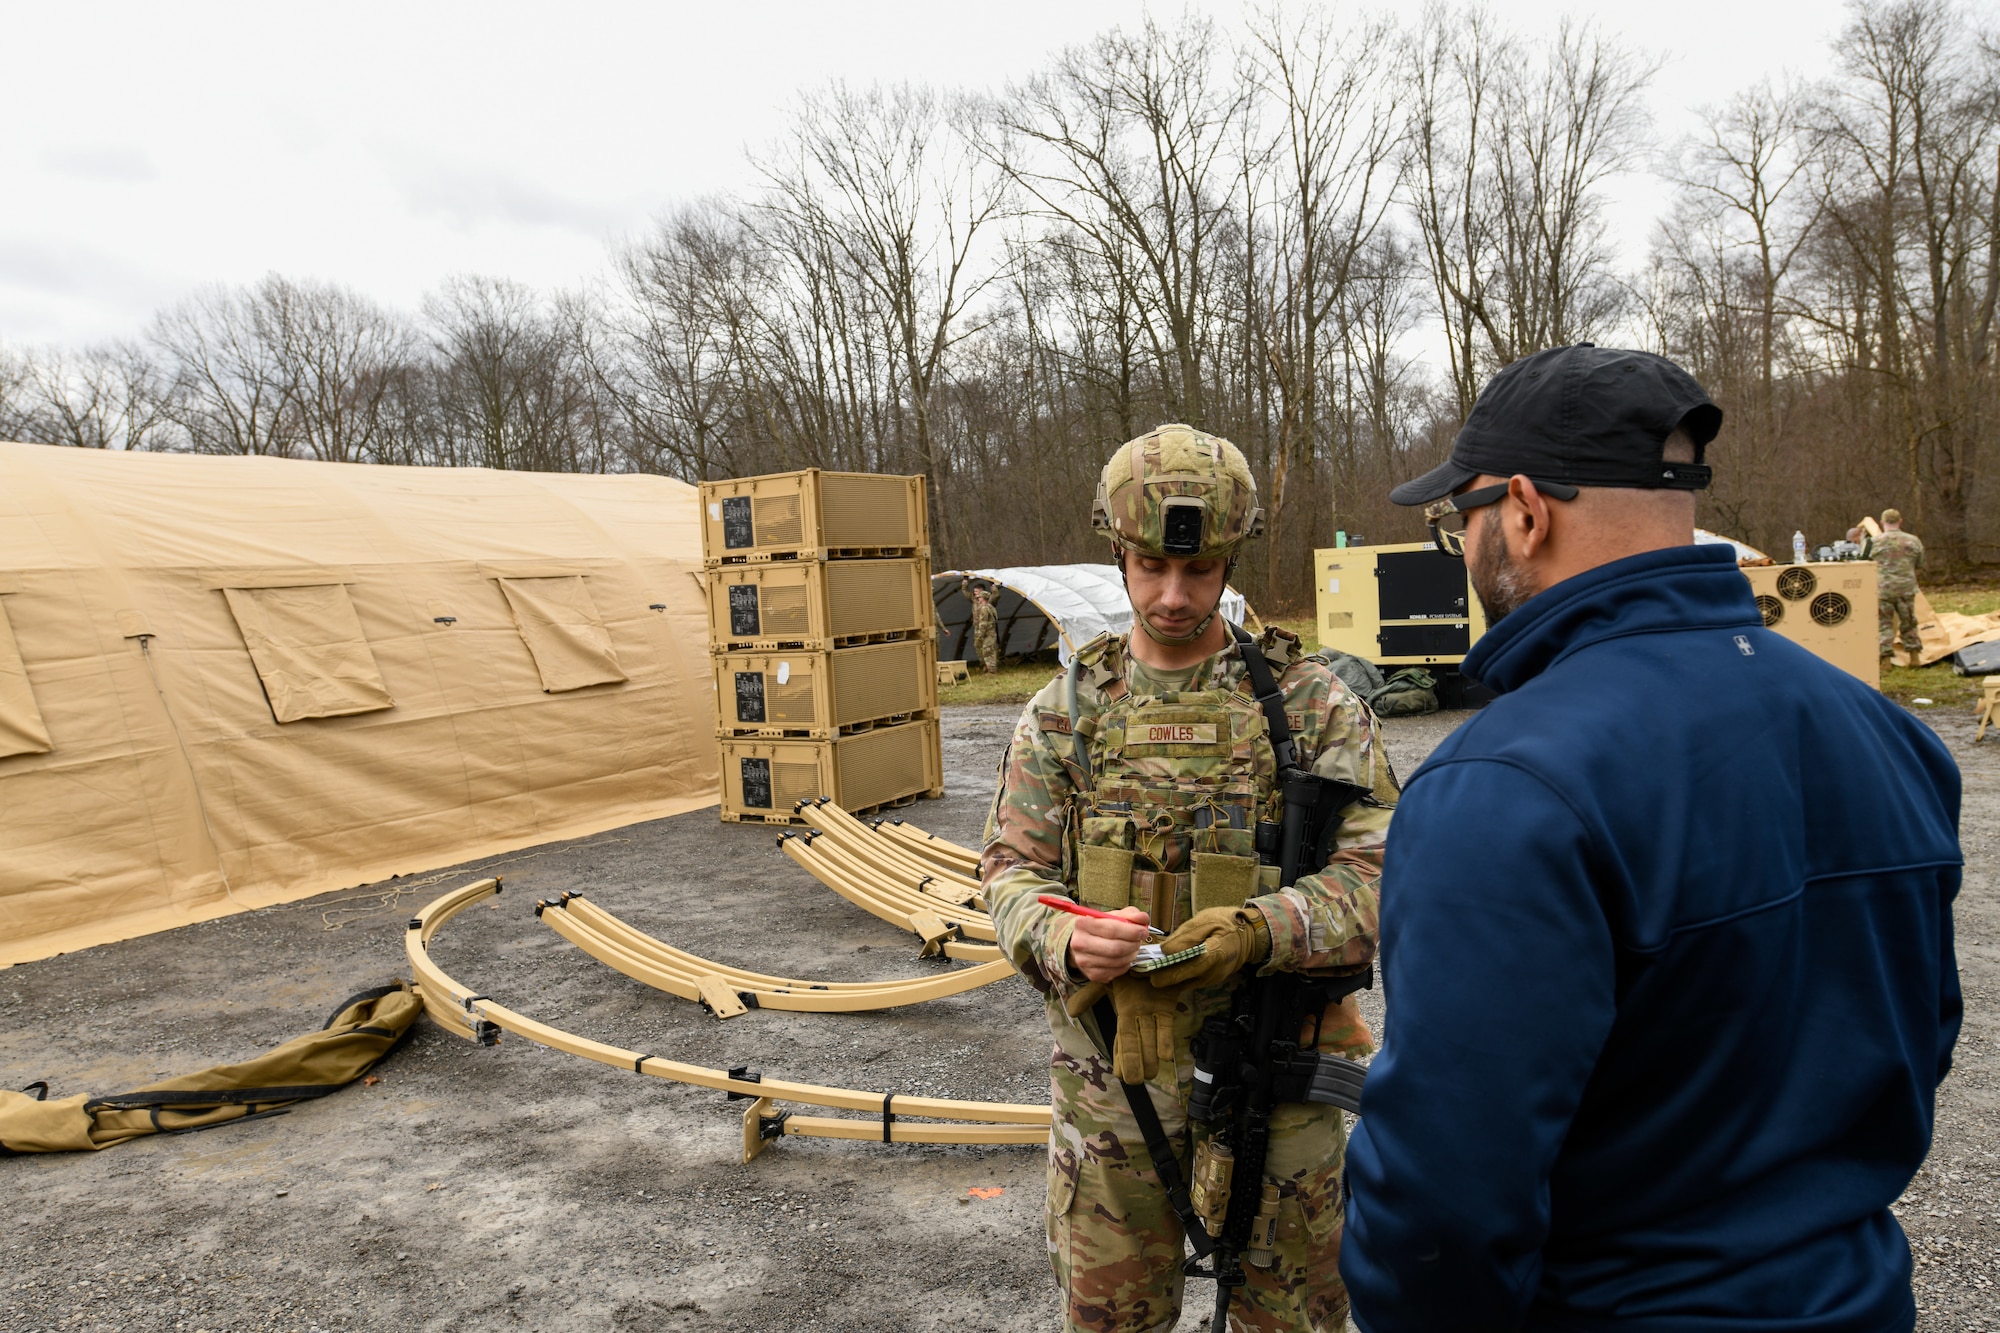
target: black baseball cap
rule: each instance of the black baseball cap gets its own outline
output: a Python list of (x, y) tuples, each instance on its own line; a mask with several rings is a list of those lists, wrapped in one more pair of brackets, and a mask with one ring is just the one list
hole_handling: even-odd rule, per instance
[[(1588, 342), (1538, 352), (1507, 365), (1488, 382), (1456, 437), (1449, 460), (1432, 471), (1396, 487), (1389, 498), (1400, 506), (1424, 505), (1448, 495), (1481, 474), (1505, 477), (1516, 475), (1586, 487), (1705, 489), (1712, 473), (1702, 461), (1706, 446), (1718, 434), (1723, 414), (1694, 379), (1672, 361), (1643, 351), (1600, 348)], [(1667, 463), (1662, 458), (1664, 441), (1677, 428), (1684, 429), (1695, 445), (1695, 463)]]

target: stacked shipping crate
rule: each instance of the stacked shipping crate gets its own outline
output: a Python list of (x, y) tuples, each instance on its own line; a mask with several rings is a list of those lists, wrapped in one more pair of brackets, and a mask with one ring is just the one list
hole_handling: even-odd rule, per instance
[(700, 485), (710, 638), (721, 750), (723, 820), (792, 824), (794, 803), (826, 796), (855, 813), (943, 793), (924, 477), (827, 472), (815, 469)]

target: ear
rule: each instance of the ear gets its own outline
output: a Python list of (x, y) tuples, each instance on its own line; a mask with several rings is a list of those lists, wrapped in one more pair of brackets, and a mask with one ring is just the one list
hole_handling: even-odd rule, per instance
[(1547, 499), (1540, 494), (1533, 481), (1524, 474), (1517, 474), (1509, 479), (1509, 496), (1520, 508), (1509, 515), (1509, 537), (1517, 541), (1515, 553), (1518, 559), (1527, 560), (1538, 555), (1550, 538), (1552, 514)]

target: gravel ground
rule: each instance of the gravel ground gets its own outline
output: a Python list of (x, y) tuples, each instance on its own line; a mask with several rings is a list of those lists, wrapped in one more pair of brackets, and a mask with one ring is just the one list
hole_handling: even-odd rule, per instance
[[(899, 1147), (788, 1138), (740, 1165), (740, 1107), (715, 1094), (629, 1075), (517, 1041), (479, 1049), (422, 1024), (373, 1086), (358, 1086), (285, 1115), (199, 1134), (145, 1139), (101, 1153), (0, 1159), (0, 1193), (13, 1201), (0, 1228), (0, 1330), (490, 1329), (1015, 1330), (1058, 1326), (1040, 1240), (1043, 1167), (1038, 1150)], [(344, 996), (403, 972), (402, 924), (414, 907), (489, 868), (507, 877), (507, 893), (446, 926), (433, 953), (450, 974), (535, 1017), (625, 1046), (710, 1066), (750, 1063), (776, 1075), (845, 1086), (996, 1100), (1043, 1101), (1047, 1039), (1037, 999), (1018, 981), (887, 1014), (811, 1016), (759, 1011), (723, 1022), (601, 967), (533, 919), (534, 899), (579, 889), (641, 928), (704, 956), (775, 972), (847, 980), (925, 975), (943, 964), (916, 959), (910, 938), (837, 899), (774, 849), (772, 833), (696, 813), (466, 867), (416, 876), (13, 968), (0, 975), (0, 1087), (48, 1077), (56, 1094), (114, 1091), (250, 1054), (317, 1025)], [(1942, 1091), (1938, 1145), (1900, 1209), (1917, 1251), (1922, 1330), (1999, 1328), (1991, 1285), (2000, 1272), (2000, 1135), (1996, 1130), (1996, 975), (2000, 975), (1999, 744), (1970, 745), (1970, 725), (1932, 718), (1966, 767), (1968, 884), (1957, 917), (1969, 1013), (1956, 1071)], [(965, 842), (976, 838), (1014, 706), (951, 708), (943, 725), (948, 796), (906, 812), (915, 824)], [(1462, 715), (1390, 722), (1390, 752), (1406, 775)]]

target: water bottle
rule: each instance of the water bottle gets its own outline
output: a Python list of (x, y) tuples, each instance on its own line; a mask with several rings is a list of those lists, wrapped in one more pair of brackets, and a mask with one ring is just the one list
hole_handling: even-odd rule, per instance
[(1792, 541), (1794, 565), (1807, 563), (1807, 555), (1806, 542), (1802, 531), (1795, 531)]

